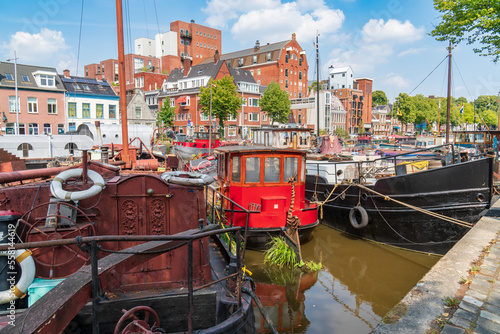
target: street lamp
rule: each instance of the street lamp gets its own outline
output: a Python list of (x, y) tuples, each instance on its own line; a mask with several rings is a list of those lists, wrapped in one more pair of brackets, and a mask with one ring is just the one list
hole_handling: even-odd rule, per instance
[(6, 59), (6, 61), (10, 61), (14, 60), (14, 70), (15, 90), (15, 103), (16, 121), (16, 135), (19, 135), (19, 113), (18, 94), (17, 75), (17, 60), (16, 51), (14, 51), (14, 58)]

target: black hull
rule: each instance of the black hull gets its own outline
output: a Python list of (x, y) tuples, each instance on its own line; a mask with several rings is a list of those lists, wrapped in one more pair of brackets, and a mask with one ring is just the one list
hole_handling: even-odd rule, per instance
[[(341, 184), (335, 190), (331, 199), (345, 191), (345, 199), (339, 198), (324, 205), (322, 223), (355, 236), (386, 244), (418, 251), (443, 255), (468, 232), (469, 228), (437, 218), (386, 199), (360, 187)], [(470, 223), (478, 222), (481, 212), (489, 207), (492, 194), (491, 173), (492, 175), (491, 159), (482, 159), (411, 174), (384, 178), (367, 187), (379, 193), (409, 205)], [(308, 176), (306, 187), (306, 198), (312, 198), (316, 194), (319, 201), (324, 201), (335, 185), (327, 184), (320, 176), (315, 186), (316, 177)], [(365, 209), (368, 216), (368, 226), (356, 228), (351, 224), (349, 216), (351, 209), (359, 205)]]
[[(248, 232), (247, 241), (247, 249), (257, 250), (261, 251), (265, 250), (269, 248), (268, 244), (273, 237), (277, 237), (283, 235), (283, 230), (280, 228), (249, 228)], [(299, 226), (299, 239), (301, 243), (308, 241), (311, 234), (314, 229), (319, 223), (317, 220), (314, 224), (303, 225)]]

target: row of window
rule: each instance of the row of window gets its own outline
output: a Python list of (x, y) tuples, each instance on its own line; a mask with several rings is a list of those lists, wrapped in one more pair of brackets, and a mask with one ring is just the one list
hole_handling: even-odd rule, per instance
[[(212, 38), (213, 39), (217, 39), (217, 36), (212, 34), (208, 34), (204, 32), (204, 33), (197, 31), (196, 30), (196, 35), (204, 37)], [(188, 30), (186, 30), (186, 35), (189, 35)], [(181, 34), (183, 33), (183, 29), (181, 29)]]
[[(35, 135), (39, 135), (39, 123), (29, 123), (27, 127), (27, 132), (26, 129), (26, 125), (23, 123), (19, 123), (19, 134), (24, 135), (24, 134)], [(6, 123), (6, 134), (15, 134), (15, 123)], [(48, 123), (45, 123), (42, 125), (43, 129), (43, 134), (52, 134), (52, 124)], [(57, 133), (59, 134), (64, 133), (64, 124), (57, 124)]]
[[(14, 77), (12, 73), (5, 73), (6, 79), (11, 81), (15, 81)], [(22, 79), (22, 82), (30, 82), (29, 77), (26, 75), (21, 75)]]
[[(95, 109), (91, 110), (91, 103), (81, 103), (81, 118), (97, 118), (101, 119), (105, 117), (104, 116), (105, 109), (103, 104), (95, 104)], [(68, 118), (75, 118), (79, 117), (78, 115), (77, 104), (76, 102), (68, 102)], [(116, 119), (116, 105), (108, 105), (108, 109), (107, 111), (108, 115), (108, 119)]]
[[(210, 49), (215, 50), (217, 50), (217, 47), (216, 46), (204, 43), (201, 43), (197, 42), (196, 45), (198, 47)], [(188, 42), (189, 41), (186, 41), (186, 45), (189, 45)], [(181, 44), (183, 44), (182, 42), (181, 40)]]
[[(28, 97), (26, 106), (28, 113), (38, 113), (39, 108), (38, 105), (38, 97)], [(57, 100), (53, 98), (47, 98), (47, 114), (57, 114)], [(9, 113), (16, 113), (16, 96), (9, 96)], [(21, 113), (21, 104), (20, 99), (18, 96), (19, 113)]]
[[(241, 182), (242, 170), (245, 171), (244, 183), (260, 183), (258, 182), (270, 183), (287, 182), (288, 179), (297, 175), (299, 167), (299, 158), (297, 157), (244, 157), (243, 160), (239, 157), (233, 157), (231, 168), (231, 182)], [(302, 159), (302, 172), (300, 175), (300, 182), (304, 182), (305, 178), (305, 159)], [(263, 178), (261, 181), (261, 174), (263, 174)], [(284, 168), (282, 170), (281, 168), (282, 163)]]

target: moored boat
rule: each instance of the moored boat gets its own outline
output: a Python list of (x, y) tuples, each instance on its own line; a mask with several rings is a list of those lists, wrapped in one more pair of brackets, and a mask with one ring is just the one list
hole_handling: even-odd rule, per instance
[(429, 253), (444, 254), (460, 239), (479, 218), (480, 213), (489, 207), (492, 195), (492, 158), (485, 158), (461, 162), (451, 149), (442, 159), (409, 161), (406, 154), (371, 161), (347, 162), (307, 162), (306, 198), (315, 200), (322, 206), (323, 220), (325, 224), (359, 237), (391, 245)]
[(210, 135), (208, 132), (196, 132), (192, 138), (188, 138), (183, 134), (177, 134), (175, 139), (172, 144), (172, 149), (175, 154), (183, 160), (187, 161), (207, 155), (215, 148), (220, 146), (220, 134), (215, 132)]
[[(281, 235), (286, 228), (290, 228), (290, 224), (296, 226), (300, 240), (305, 242), (318, 222), (317, 215), (317, 206), (305, 199), (305, 173), (306, 151), (293, 149), (281, 149), (264, 146), (229, 146), (216, 149), (218, 165), (218, 180), (221, 193), (225, 199), (230, 199), (244, 209), (252, 211), (248, 217), (242, 212), (226, 212), (226, 223), (231, 226), (248, 226), (247, 247), (255, 249), (264, 249), (272, 236)], [(222, 205), (225, 209), (230, 207), (230, 203), (225, 201)]]

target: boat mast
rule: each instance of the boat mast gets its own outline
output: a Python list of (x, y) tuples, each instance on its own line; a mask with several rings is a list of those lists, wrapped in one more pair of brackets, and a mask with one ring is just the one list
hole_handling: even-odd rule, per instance
[(121, 120), (122, 128), (122, 141), (123, 147), (122, 154), (122, 159), (125, 163), (127, 168), (131, 168), (130, 161), (128, 141), (128, 124), (127, 115), (126, 92), (125, 67), (124, 42), (123, 27), (123, 23), (122, 0), (116, 0), (117, 22), (118, 51), (119, 73), (120, 101)]
[(317, 114), (317, 133), (318, 139), (319, 141), (320, 131), (320, 117), (319, 98), (319, 84), (320, 86), (319, 77), (319, 52), (318, 37), (319, 35), (317, 31), (316, 40), (316, 60), (317, 80), (317, 90), (316, 94)]
[(448, 51), (449, 49), (448, 58), (449, 58), (448, 65), (448, 79), (447, 100), (447, 113), (446, 134), (446, 143), (449, 143), (450, 122), (451, 91), (451, 72), (452, 58), (452, 54), (451, 50), (452, 50), (451, 42), (450, 40)]

